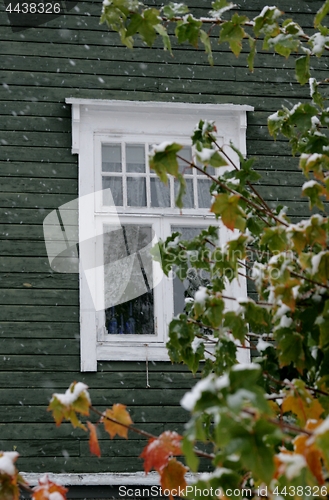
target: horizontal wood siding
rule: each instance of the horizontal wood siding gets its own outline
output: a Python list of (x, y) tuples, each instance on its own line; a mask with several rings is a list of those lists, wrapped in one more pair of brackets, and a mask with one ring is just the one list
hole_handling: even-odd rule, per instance
[[(56, 428), (46, 408), (53, 392), (63, 392), (74, 379), (89, 384), (93, 403), (102, 410), (116, 402), (126, 403), (136, 425), (152, 433), (159, 433), (168, 427), (182, 432), (187, 413), (179, 406), (179, 399), (195, 381), (186, 368), (165, 363), (149, 363), (149, 379), (150, 389), (146, 389), (146, 363), (99, 362), (98, 373), (79, 373), (79, 301), (78, 276), (53, 273), (48, 263), (43, 236), (43, 219), (55, 208), (77, 196), (77, 157), (71, 154), (71, 108), (65, 104), (65, 97), (151, 101), (251, 104), (256, 112), (248, 114), (248, 152), (257, 158), (257, 167), (262, 175), (259, 190), (271, 206), (278, 202), (289, 205), (289, 212), (296, 220), (308, 214), (307, 201), (300, 196), (301, 175), (297, 168), (297, 160), (290, 157), (288, 143), (281, 139), (274, 143), (267, 132), (267, 116), (284, 104), (289, 106), (309, 97), (309, 88), (299, 86), (293, 78), (293, 61), (260, 51), (255, 62), (255, 72), (251, 75), (246, 66), (246, 51), (238, 59), (224, 46), (214, 46), (215, 67), (211, 68), (203, 51), (174, 43), (174, 58), (162, 50), (159, 44), (150, 49), (138, 42), (132, 51), (121, 46), (118, 36), (99, 23), (101, 1), (79, 1), (78, 8), (41, 26), (14, 33), (9, 25), (3, 2), (0, 3), (1, 56), (0, 119), (0, 388), (0, 449), (9, 450), (16, 449), (22, 454), (17, 464), (21, 470), (29, 472), (132, 472), (142, 469), (142, 461), (137, 458), (145, 443), (132, 433), (130, 442), (119, 439), (110, 440), (100, 431), (103, 458), (89, 457), (87, 434), (66, 424)], [(312, 28), (312, 14), (323, 1), (277, 0), (276, 4), (306, 28)], [(268, 2), (264, 0), (238, 0), (242, 10), (252, 17)], [(203, 0), (188, 2), (197, 14), (207, 14), (211, 3)], [(328, 77), (324, 60), (315, 59), (312, 63), (322, 79)]]

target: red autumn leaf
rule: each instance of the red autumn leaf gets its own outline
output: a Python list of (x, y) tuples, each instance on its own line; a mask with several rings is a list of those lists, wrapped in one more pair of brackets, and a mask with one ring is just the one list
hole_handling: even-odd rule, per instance
[[(127, 439), (128, 435), (128, 428), (124, 426), (129, 426), (133, 423), (131, 418), (127, 410), (125, 405), (119, 404), (114, 404), (112, 409), (107, 409), (105, 412), (102, 420), (104, 424), (105, 430), (109, 433), (111, 438), (112, 438), (117, 434), (122, 437)], [(109, 418), (115, 420), (115, 423)], [(125, 425), (119, 425), (123, 423)]]
[(182, 437), (177, 432), (166, 431), (157, 438), (150, 439), (148, 445), (144, 449), (140, 456), (140, 457), (144, 459), (144, 469), (147, 474), (152, 468), (159, 472), (165, 467), (167, 466), (169, 458), (175, 455), (181, 455), (182, 453), (180, 444)]
[[(68, 489), (49, 480), (47, 476), (43, 476), (39, 481), (39, 485), (33, 488), (32, 499), (35, 500), (49, 500), (51, 494), (57, 493), (56, 500), (66, 500), (66, 494)], [(53, 499), (56, 495), (52, 495)]]
[(173, 500), (173, 495), (177, 496), (178, 492), (185, 490), (187, 484), (185, 478), (185, 474), (188, 470), (182, 463), (177, 461), (175, 458), (171, 458), (166, 466), (161, 470), (160, 475), (160, 479), (161, 487), (163, 491), (167, 489), (170, 491), (170, 500)]
[(97, 434), (96, 427), (95, 425), (88, 421), (87, 420), (87, 425), (90, 432), (89, 441), (89, 448), (91, 453), (99, 457), (101, 456), (101, 451), (99, 445)]

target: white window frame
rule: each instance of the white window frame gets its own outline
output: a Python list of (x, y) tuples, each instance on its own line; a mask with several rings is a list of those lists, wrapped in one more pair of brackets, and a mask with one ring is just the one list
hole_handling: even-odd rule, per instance
[[(102, 224), (107, 222), (111, 216), (110, 211), (100, 205), (96, 195), (101, 177), (100, 144), (104, 142), (119, 142), (123, 140), (142, 143), (148, 142), (159, 143), (168, 140), (189, 144), (194, 125), (201, 119), (215, 120), (218, 134), (224, 145), (229, 145), (231, 140), (244, 156), (246, 152), (246, 112), (254, 109), (250, 106), (227, 104), (204, 104), (144, 102), (67, 98), (65, 102), (72, 105), (72, 154), (79, 154), (79, 242), (102, 234)], [(156, 336), (122, 336), (105, 334), (104, 313), (96, 312), (92, 298), (98, 293), (102, 294), (102, 280), (99, 269), (91, 272), (88, 281), (80, 266), (80, 325), (81, 371), (97, 371), (97, 361), (124, 360), (130, 361), (147, 360), (162, 361), (169, 360), (166, 347), (168, 325), (173, 316), (173, 298), (169, 302), (167, 297), (173, 297), (171, 280), (165, 279), (154, 289), (155, 305)], [(155, 226), (157, 235), (164, 236), (170, 233), (170, 224), (181, 226), (199, 226), (206, 227), (210, 224), (218, 225), (221, 244), (232, 238), (233, 233), (224, 226), (206, 209), (183, 209), (182, 213), (176, 208), (116, 208), (121, 223), (131, 224), (136, 221)], [(225, 293), (234, 297), (246, 296), (246, 286), (245, 279), (230, 283)], [(88, 256), (89, 263), (95, 261), (97, 251), (96, 244), (88, 249), (93, 254)], [(240, 361), (247, 361), (249, 357), (248, 349), (241, 349), (239, 355)], [(227, 152), (235, 163), (239, 165), (239, 159), (233, 151), (227, 148)], [(158, 264), (154, 264), (155, 273), (159, 272)], [(233, 300), (228, 307), (234, 308)], [(80, 262), (85, 257), (80, 254)]]

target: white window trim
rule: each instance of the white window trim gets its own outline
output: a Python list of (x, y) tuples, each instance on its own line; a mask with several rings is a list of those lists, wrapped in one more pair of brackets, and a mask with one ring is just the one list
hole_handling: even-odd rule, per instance
[[(227, 104), (206, 104), (143, 102), (67, 98), (65, 102), (72, 105), (72, 154), (79, 154), (79, 241), (85, 240), (97, 235), (99, 230), (96, 219), (100, 220), (107, 215), (95, 205), (95, 198), (91, 203), (81, 202), (82, 198), (95, 192), (95, 162), (97, 137), (138, 137), (141, 142), (151, 136), (155, 143), (167, 140), (174, 140), (180, 143), (187, 143), (195, 125), (201, 119), (214, 120), (220, 137), (225, 145), (229, 145), (230, 141), (245, 155), (246, 151), (246, 129), (247, 123), (246, 112), (254, 110), (251, 106)], [(80, 279), (81, 371), (97, 371), (97, 361), (116, 360), (169, 360), (165, 345), (167, 325), (172, 317), (172, 307), (168, 306), (165, 313), (164, 297), (168, 297), (168, 282), (161, 287), (160, 311), (159, 315), (161, 323), (160, 342), (149, 341), (134, 339), (122, 341), (102, 341), (102, 332), (98, 332), (97, 320), (99, 316), (95, 311), (91, 297), (97, 293), (97, 273), (92, 281), (87, 283), (84, 273), (80, 271)], [(172, 209), (164, 214), (177, 222), (177, 225), (196, 224), (206, 226), (215, 221), (207, 209), (198, 209), (197, 217), (194, 210), (183, 210), (183, 218), (178, 209)], [(152, 220), (160, 224), (168, 224), (160, 208), (156, 210), (127, 210), (122, 214), (122, 220), (127, 220), (139, 211), (139, 219)], [(231, 283), (229, 293), (235, 297), (246, 295), (246, 284), (242, 279), (240, 283)], [(219, 223), (222, 241), (227, 241), (233, 234)], [(246, 362), (249, 355), (248, 350), (240, 350), (240, 359)], [(231, 156), (238, 164), (238, 156), (230, 151)]]

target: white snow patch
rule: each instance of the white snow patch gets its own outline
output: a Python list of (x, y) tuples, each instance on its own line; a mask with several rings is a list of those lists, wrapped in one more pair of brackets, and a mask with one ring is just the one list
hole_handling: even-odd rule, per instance
[[(68, 406), (72, 405), (78, 398), (83, 391), (86, 391), (86, 394), (89, 401), (90, 401), (89, 394), (87, 391), (88, 387), (87, 385), (81, 382), (77, 382), (73, 387), (73, 384), (66, 390), (65, 394), (61, 394), (55, 393), (52, 398), (56, 397), (63, 405)], [(73, 390), (72, 392), (72, 386)]]
[(18, 458), (19, 454), (18, 452), (13, 451), (11, 452), (3, 452), (2, 456), (0, 456), (0, 472), (3, 474), (14, 475), (15, 473), (15, 467), (14, 463), (17, 458)]
[(306, 182), (305, 182), (302, 187), (302, 191), (303, 191), (309, 188), (313, 188), (315, 186), (319, 184), (314, 180), (310, 180)]
[(197, 350), (199, 346), (203, 343), (203, 339), (199, 338), (200, 337), (195, 337), (191, 345), (191, 347), (194, 353), (196, 353)]
[(181, 406), (188, 411), (192, 411), (194, 409), (195, 405), (200, 398), (203, 392), (206, 391), (214, 392), (215, 388), (214, 379), (214, 375), (210, 375), (200, 381), (193, 387), (192, 391), (186, 393), (183, 397), (180, 402)]
[(318, 272), (320, 263), (321, 262), (322, 256), (326, 254), (326, 252), (322, 251), (317, 254), (313, 256), (311, 260), (312, 264), (312, 274), (316, 274)]
[(231, 470), (226, 468), (220, 467), (221, 468), (216, 468), (213, 472), (209, 473), (202, 473), (199, 478), (200, 480), (204, 481), (208, 481), (214, 478), (219, 478), (224, 474), (231, 474), (232, 472)]
[(163, 142), (157, 145), (156, 144), (152, 145), (151, 156), (155, 154), (156, 153), (160, 152), (164, 152), (168, 146), (172, 145), (174, 143), (171, 141), (163, 141)]
[(213, 149), (208, 148), (204, 148), (200, 151), (197, 151), (197, 155), (198, 159), (202, 162), (209, 162), (212, 157), (216, 151)]
[(259, 339), (256, 347), (257, 351), (261, 352), (265, 350), (269, 347), (273, 347), (273, 345), (269, 342), (262, 340), (264, 339)]
[(222, 375), (224, 376), (218, 377), (215, 381), (215, 386), (217, 390), (220, 390), (229, 386), (229, 378), (227, 374)]
[(285, 474), (288, 480), (290, 480), (299, 475), (302, 469), (306, 467), (307, 465), (306, 461), (303, 455), (297, 454), (292, 455), (284, 453), (279, 453), (277, 456), (282, 463), (286, 465), (285, 470)]
[(315, 55), (320, 55), (324, 49), (325, 45), (329, 41), (329, 37), (325, 37), (320, 33), (318, 32), (316, 33), (310, 37), (310, 41), (312, 44), (312, 50)]
[(64, 500), (64, 497), (58, 492), (51, 492), (53, 493), (49, 493), (49, 500)]
[(291, 310), (290, 307), (285, 304), (281, 303), (280, 307), (279, 307), (274, 316), (274, 319), (275, 321), (282, 317), (284, 315)]
[(282, 328), (289, 328), (291, 325), (293, 321), (292, 318), (288, 317), (285, 315), (283, 315), (280, 319), (280, 325), (278, 325)]
[(255, 363), (240, 363), (238, 364), (237, 364), (232, 367), (232, 371), (253, 370), (258, 370), (261, 368), (259, 364)]
[(196, 293), (194, 297), (195, 303), (198, 303), (202, 305), (203, 306), (208, 296), (208, 292), (207, 294), (208, 289), (205, 287), (200, 286)]
[(314, 428), (313, 434), (316, 436), (321, 435), (329, 431), (329, 417), (327, 417), (315, 430)]

